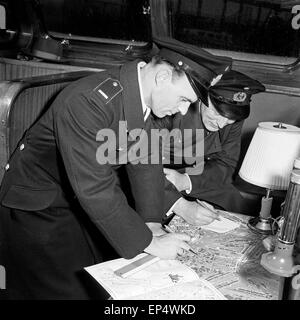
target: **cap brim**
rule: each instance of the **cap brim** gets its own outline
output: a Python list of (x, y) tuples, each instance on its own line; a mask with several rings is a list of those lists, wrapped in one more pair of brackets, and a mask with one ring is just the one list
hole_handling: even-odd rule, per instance
[(208, 105), (208, 91), (203, 84), (196, 79), (191, 77), (191, 76), (187, 74), (188, 79), (192, 87), (196, 93), (199, 99), (206, 105)]
[(220, 115), (231, 120), (233, 120), (237, 121), (245, 119), (249, 116), (250, 112), (250, 105), (227, 104), (222, 102), (221, 102), (212, 96), (210, 96), (210, 99), (213, 105)]

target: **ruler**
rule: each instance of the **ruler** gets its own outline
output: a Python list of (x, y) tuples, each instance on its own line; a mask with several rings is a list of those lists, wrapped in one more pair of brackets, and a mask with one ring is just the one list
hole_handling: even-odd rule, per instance
[(125, 278), (139, 271), (156, 262), (160, 260), (160, 258), (149, 254), (147, 254), (147, 255), (120, 268), (114, 271), (115, 274), (121, 277)]

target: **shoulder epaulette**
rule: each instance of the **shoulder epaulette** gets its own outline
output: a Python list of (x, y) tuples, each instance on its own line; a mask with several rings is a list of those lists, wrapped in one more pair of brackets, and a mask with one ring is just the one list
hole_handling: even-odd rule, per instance
[(109, 78), (107, 78), (102, 82), (95, 88), (93, 90), (101, 100), (102, 102), (106, 104), (109, 102), (121, 92), (123, 91), (123, 88), (119, 81), (115, 79)]

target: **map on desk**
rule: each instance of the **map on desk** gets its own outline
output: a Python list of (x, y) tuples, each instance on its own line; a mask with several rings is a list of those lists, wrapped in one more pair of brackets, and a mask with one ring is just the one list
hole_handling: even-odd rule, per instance
[(169, 225), (173, 231), (188, 233), (192, 238), (191, 247), (198, 255), (187, 252), (178, 259), (191, 268), (197, 273), (199, 277), (208, 281), (216, 287), (227, 299), (244, 300), (273, 300), (277, 299), (278, 293), (279, 278), (271, 274), (262, 267), (259, 262), (262, 253), (266, 251), (263, 246), (262, 241), (264, 236), (251, 232), (247, 226), (249, 216), (220, 211), (220, 214), (225, 218), (231, 220), (239, 225), (238, 228), (225, 233), (220, 233), (187, 224), (179, 217), (176, 215)]

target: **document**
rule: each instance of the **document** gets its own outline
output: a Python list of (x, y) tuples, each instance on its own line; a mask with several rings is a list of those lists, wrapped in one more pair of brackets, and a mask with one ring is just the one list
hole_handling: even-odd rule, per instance
[(229, 218), (226, 218), (221, 215), (219, 215), (220, 220), (215, 220), (211, 223), (210, 224), (201, 226), (203, 228), (201, 229), (213, 231), (219, 233), (223, 233), (231, 231), (239, 227), (239, 225), (238, 223), (228, 219)]
[(110, 295), (113, 299), (120, 300), (155, 300), (159, 299), (172, 300), (227, 300), (214, 286), (204, 279), (199, 278), (196, 272), (184, 264), (177, 260), (159, 260), (125, 277), (119, 276), (116, 271), (137, 260), (139, 260), (147, 254), (143, 253), (132, 259), (124, 259), (122, 258), (113, 260), (87, 267), (85, 269)]
[(201, 206), (218, 214), (218, 219), (214, 220), (214, 221), (207, 225), (203, 225), (201, 229), (213, 231), (219, 233), (225, 233), (233, 230), (239, 227), (239, 224), (236, 222), (231, 220), (226, 217), (224, 217), (224, 212), (227, 216), (227, 212), (222, 210), (216, 210), (211, 208), (214, 208), (205, 202), (198, 199), (197, 198), (197, 203)]

